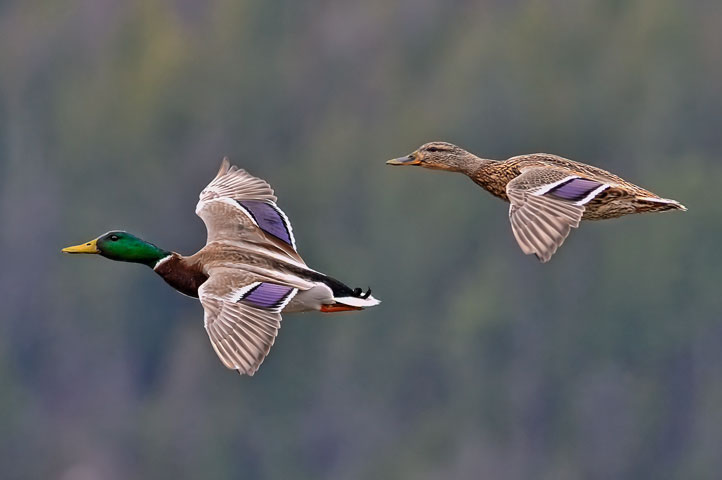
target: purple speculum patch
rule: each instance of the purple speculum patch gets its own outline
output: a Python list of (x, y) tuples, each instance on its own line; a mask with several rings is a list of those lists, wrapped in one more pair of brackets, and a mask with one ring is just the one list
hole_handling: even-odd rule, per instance
[(270, 234), (282, 240), (290, 245), (293, 245), (289, 228), (282, 214), (272, 205), (266, 202), (249, 200), (239, 201), (237, 202), (248, 211), (261, 229)]
[(264, 282), (250, 290), (240, 301), (244, 303), (258, 308), (271, 309), (278, 307), (286, 300), (293, 290), (292, 287)]
[(601, 186), (602, 184), (596, 181), (579, 178), (573, 178), (551, 189), (548, 194), (570, 201), (579, 201), (583, 199), (587, 196), (594, 190)]

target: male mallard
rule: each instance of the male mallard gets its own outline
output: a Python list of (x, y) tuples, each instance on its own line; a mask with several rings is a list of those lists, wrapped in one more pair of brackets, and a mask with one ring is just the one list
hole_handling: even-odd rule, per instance
[(543, 262), (547, 262), (567, 237), (572, 227), (578, 227), (580, 220), (599, 220), (619, 217), (627, 214), (687, 209), (677, 201), (660, 197), (613, 174), (602, 169), (550, 154), (540, 153), (517, 156), (501, 161), (480, 158), (455, 145), (444, 142), (432, 142), (423, 145), (407, 156), (386, 161), (390, 165), (416, 165), (427, 168), (463, 173), (492, 194), (510, 203), (509, 215), (513, 233), (524, 254), (534, 254)]
[(109, 259), (143, 264), (149, 266), (174, 288), (186, 295), (199, 298), (204, 310), (204, 324), (214, 349), (225, 367), (253, 376), (268, 353), (280, 328), (281, 312), (299, 312), (308, 311), (335, 312), (364, 309), (381, 303), (367, 292), (351, 288), (332, 278), (309, 268), (298, 254), (289, 219), (277, 206), (273, 190), (267, 182), (229, 164), (225, 157), (218, 174), (200, 194), (195, 210), (207, 227), (207, 244), (194, 255), (186, 256), (162, 249), (127, 232), (112, 231), (84, 244), (64, 248), (63, 252), (79, 254), (99, 254)]

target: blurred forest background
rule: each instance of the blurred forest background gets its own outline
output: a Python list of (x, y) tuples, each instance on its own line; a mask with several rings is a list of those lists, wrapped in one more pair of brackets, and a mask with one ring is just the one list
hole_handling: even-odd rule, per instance
[[(722, 256), (722, 163), (722, 8), (717, 0), (327, 1), (0, 1), (0, 463), (3, 479), (52, 478), (71, 480), (147, 478), (350, 479), (605, 479), (717, 479), (722, 471)], [(287, 315), (274, 348), (255, 378), (241, 377), (220, 365), (203, 330), (201, 304), (175, 292), (143, 266), (60, 254), (60, 249), (117, 228), (188, 255), (205, 243), (205, 227), (193, 213), (198, 193), (216, 173), (222, 155), (271, 183), (295, 228), (299, 249), (308, 264), (357, 287), (370, 285), (384, 304), (362, 313)], [(689, 211), (583, 224), (546, 266), (522, 254), (511, 235), (506, 206), (461, 176), (387, 167), (383, 162), (431, 140), (449, 140), (490, 159), (543, 151), (598, 165), (687, 206)]]

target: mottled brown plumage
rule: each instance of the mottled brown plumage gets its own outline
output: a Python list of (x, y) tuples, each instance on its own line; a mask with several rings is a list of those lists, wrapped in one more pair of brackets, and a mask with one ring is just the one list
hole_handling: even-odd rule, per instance
[(659, 212), (669, 210), (687, 210), (679, 202), (663, 198), (602, 169), (551, 154), (539, 153), (516, 156), (503, 161), (480, 158), (455, 145), (444, 142), (432, 142), (424, 145), (409, 155), (388, 161), (389, 165), (417, 165), (425, 168), (463, 173), (490, 193), (510, 203), (510, 218), (513, 232), (522, 250), (527, 254), (535, 254), (543, 262), (548, 261), (567, 236), (571, 228), (577, 227), (580, 220), (597, 220), (614, 218), (633, 213)]

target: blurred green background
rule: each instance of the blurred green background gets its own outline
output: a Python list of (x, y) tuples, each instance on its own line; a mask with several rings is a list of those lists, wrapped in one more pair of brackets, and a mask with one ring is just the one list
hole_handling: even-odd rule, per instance
[[(3, 479), (117, 480), (130, 478), (367, 479), (707, 479), (722, 472), (722, 257), (722, 164), (722, 9), (716, 0), (328, 1), (0, 1), (0, 396), (0, 462)], [(61, 255), (60, 249), (117, 228), (188, 255), (205, 243), (205, 227), (193, 213), (198, 193), (216, 173), (222, 155), (271, 183), (295, 228), (299, 250), (309, 265), (355, 286), (371, 286), (383, 305), (361, 313), (287, 315), (274, 348), (255, 378), (241, 377), (220, 365), (203, 330), (201, 304), (175, 292), (143, 266)], [(639, 216), (581, 226), (546, 266), (522, 254), (511, 235), (506, 206), (461, 176), (386, 167), (383, 162), (431, 140), (449, 140), (490, 159), (543, 151), (594, 164), (687, 205), (689, 212)]]

